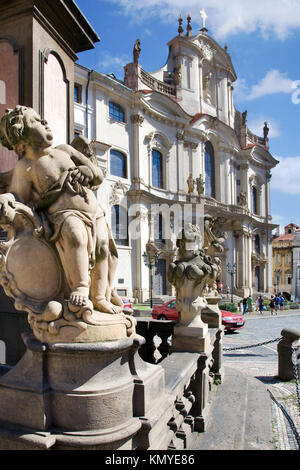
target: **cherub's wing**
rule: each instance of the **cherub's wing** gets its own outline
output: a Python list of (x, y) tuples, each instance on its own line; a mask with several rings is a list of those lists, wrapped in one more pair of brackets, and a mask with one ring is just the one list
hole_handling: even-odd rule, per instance
[(4, 194), (4, 193), (8, 192), (8, 187), (9, 189), (10, 184), (13, 174), (14, 169), (11, 170), (7, 172), (0, 172), (0, 194)]
[(75, 137), (70, 145), (85, 156), (90, 159), (95, 166), (98, 166), (98, 162), (91, 144), (89, 140), (85, 137), (83, 135), (79, 135)]

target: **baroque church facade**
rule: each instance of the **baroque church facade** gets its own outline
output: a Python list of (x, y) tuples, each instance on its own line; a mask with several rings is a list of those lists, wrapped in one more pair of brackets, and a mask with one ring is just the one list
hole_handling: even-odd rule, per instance
[(153, 296), (173, 295), (172, 288), (167, 279), (168, 265), (174, 260), (179, 221), (187, 218), (186, 214), (191, 212), (191, 221), (195, 221), (195, 215), (205, 213), (217, 218), (221, 231), (226, 231), (225, 251), (220, 254), (221, 264), (219, 287), (225, 292), (233, 292), (240, 296), (272, 292), (272, 230), (276, 227), (272, 223), (270, 203), (270, 187), (271, 171), (278, 162), (270, 155), (267, 122), (262, 130), (263, 137), (255, 136), (247, 127), (247, 112), (240, 113), (234, 106), (234, 83), (237, 78), (227, 47), (223, 48), (209, 35), (205, 26), (194, 35), (189, 16), (185, 32), (179, 19), (178, 35), (168, 43), (169, 51), (167, 62), (160, 70), (150, 73), (142, 69), (139, 60), (141, 49), (139, 40), (134, 44), (133, 61), (124, 67), (124, 81), (118, 80), (115, 76), (88, 69), (79, 64), (75, 64), (74, 134), (83, 134), (91, 141), (99, 163), (106, 177), (98, 192), (98, 198), (105, 211), (117, 242), (119, 254), (119, 265), (116, 277), (116, 288), (120, 294), (143, 302), (149, 298), (151, 279), (149, 268), (145, 262), (146, 255), (155, 262), (153, 281)]

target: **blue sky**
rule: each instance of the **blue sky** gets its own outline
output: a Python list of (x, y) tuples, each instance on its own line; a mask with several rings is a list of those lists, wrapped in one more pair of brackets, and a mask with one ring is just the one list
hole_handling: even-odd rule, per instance
[(87, 67), (106, 73), (113, 72), (118, 78), (123, 79), (123, 66), (132, 61), (132, 51), (135, 40), (141, 38), (141, 50), (140, 62), (143, 68), (149, 72), (157, 70), (165, 64), (168, 54), (167, 42), (177, 35), (177, 20), (180, 12), (186, 26), (186, 14), (191, 13), (193, 31), (196, 35), (202, 25), (200, 10), (204, 8), (208, 16), (206, 23), (210, 35), (222, 45), (227, 44), (238, 78), (235, 84), (235, 106), (241, 111), (248, 110), (248, 126), (255, 133), (261, 136), (264, 120), (270, 124), (270, 153), (281, 162), (272, 172), (271, 195), (273, 222), (283, 226), (291, 222), (300, 224), (300, 145), (298, 137), (300, 128), (300, 0), (231, 0), (185, 0), (183, 7), (181, 0), (75, 0), (78, 5), (102, 40), (93, 50), (79, 54), (79, 63)]

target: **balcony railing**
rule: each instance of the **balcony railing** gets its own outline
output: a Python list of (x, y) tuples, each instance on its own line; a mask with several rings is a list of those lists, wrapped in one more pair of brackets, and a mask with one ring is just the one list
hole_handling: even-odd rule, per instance
[(167, 84), (158, 80), (140, 68), (139, 73), (139, 77), (142, 82), (150, 88), (154, 90), (172, 97), (176, 97), (176, 87), (172, 85)]

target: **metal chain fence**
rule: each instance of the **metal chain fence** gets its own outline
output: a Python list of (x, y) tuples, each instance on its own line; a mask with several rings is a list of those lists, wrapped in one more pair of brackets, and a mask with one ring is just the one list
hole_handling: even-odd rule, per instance
[(254, 344), (253, 345), (241, 346), (230, 348), (223, 348), (223, 351), (230, 351), (244, 349), (249, 349), (255, 347), (257, 347), (268, 344), (275, 342), (277, 342), (283, 338), (281, 336), (280, 338), (276, 338), (276, 339), (263, 342)]
[[(298, 366), (297, 349), (293, 346), (296, 342), (296, 340), (292, 345), (292, 361), (295, 380), (296, 386), (296, 392), (298, 404), (299, 413), (300, 415), (300, 388), (299, 381)], [(245, 349), (249, 349), (277, 342), (284, 338), (280, 337), (275, 339), (250, 345), (245, 346), (241, 346), (229, 348), (223, 348), (223, 351), (231, 351)]]

